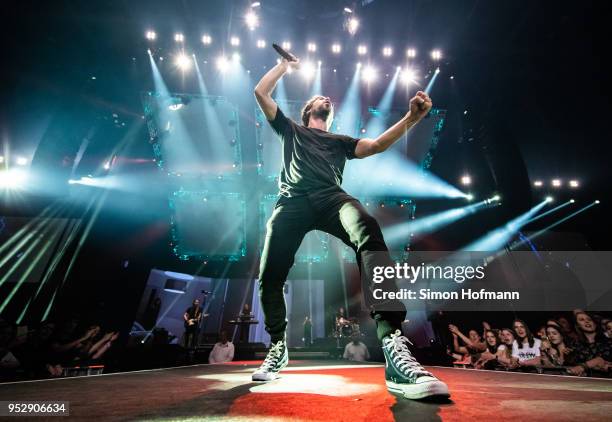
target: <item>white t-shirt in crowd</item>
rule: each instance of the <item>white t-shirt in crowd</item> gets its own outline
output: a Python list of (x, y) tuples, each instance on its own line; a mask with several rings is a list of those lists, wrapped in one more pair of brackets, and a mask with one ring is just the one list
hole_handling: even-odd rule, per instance
[(358, 341), (356, 344), (352, 341), (346, 345), (344, 351), (343, 358), (353, 361), (367, 361), (370, 357), (369, 352), (366, 345), (363, 343)]
[(233, 343), (228, 341), (228, 342), (224, 344), (218, 341), (214, 346), (209, 356), (209, 364), (228, 362), (233, 360), (234, 356), (234, 347)]
[(514, 340), (512, 348), (512, 357), (518, 358), (519, 362), (520, 362), (538, 357), (540, 357), (540, 353), (541, 341), (535, 337), (533, 347), (529, 347), (529, 343), (523, 343), (522, 348), (518, 348), (518, 341)]

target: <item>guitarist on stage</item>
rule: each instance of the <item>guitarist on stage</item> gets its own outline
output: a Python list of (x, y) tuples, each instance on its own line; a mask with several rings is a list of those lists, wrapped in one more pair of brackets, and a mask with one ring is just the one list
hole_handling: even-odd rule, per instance
[(199, 299), (195, 299), (192, 304), (185, 312), (183, 316), (185, 329), (184, 336), (184, 348), (191, 348), (195, 347), (195, 343), (197, 338), (197, 332), (200, 322), (202, 318), (202, 310)]

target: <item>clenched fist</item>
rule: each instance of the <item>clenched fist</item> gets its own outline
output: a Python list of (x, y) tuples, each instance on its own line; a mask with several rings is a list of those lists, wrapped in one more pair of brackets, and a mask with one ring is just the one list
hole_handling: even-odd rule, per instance
[(430, 97), (426, 93), (422, 91), (418, 91), (414, 97), (410, 101), (410, 107), (409, 116), (414, 119), (419, 120), (423, 118), (431, 110), (432, 106), (432, 101)]

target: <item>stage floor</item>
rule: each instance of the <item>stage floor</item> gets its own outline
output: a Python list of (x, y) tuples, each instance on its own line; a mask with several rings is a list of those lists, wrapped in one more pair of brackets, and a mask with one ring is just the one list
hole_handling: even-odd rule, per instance
[[(236, 362), (220, 365), (205, 365), (97, 376), (4, 384), (0, 384), (0, 401), (38, 400), (42, 401), (61, 400), (70, 401), (71, 419), (93, 420), (186, 421), (204, 420), (273, 421), (363, 421), (488, 420), (571, 421), (612, 420), (612, 380), (468, 370), (434, 367), (429, 369), (449, 385), (452, 399), (441, 402), (414, 402), (391, 395), (386, 390), (384, 382), (384, 367), (379, 364), (353, 364), (335, 361), (292, 361), (279, 380), (267, 384), (251, 383), (250, 374), (259, 362)], [(37, 417), (35, 421), (59, 419)]]

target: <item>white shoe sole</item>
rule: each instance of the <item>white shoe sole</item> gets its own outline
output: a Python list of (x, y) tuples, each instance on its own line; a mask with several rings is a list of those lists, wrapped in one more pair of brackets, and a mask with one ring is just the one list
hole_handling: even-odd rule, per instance
[(416, 400), (431, 397), (450, 397), (450, 393), (446, 384), (440, 381), (431, 381), (414, 384), (400, 384), (390, 381), (386, 381), (387, 389), (393, 393), (402, 395), (404, 398)]
[(277, 372), (269, 372), (263, 373), (257, 372), (252, 374), (252, 381), (272, 381), (278, 378), (279, 376), (279, 372), (283, 369), (288, 365), (288, 358), (287, 361), (283, 363)]
[(272, 381), (278, 378), (278, 374), (277, 372), (275, 373), (269, 372), (267, 373), (256, 373), (252, 375), (252, 381)]

